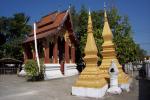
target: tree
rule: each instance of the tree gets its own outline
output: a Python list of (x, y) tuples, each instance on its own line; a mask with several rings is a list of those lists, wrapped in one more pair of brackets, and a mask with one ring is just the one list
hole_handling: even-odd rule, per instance
[(136, 48), (135, 46), (136, 50), (137, 60), (144, 60), (145, 56), (147, 53), (144, 49), (141, 49), (139, 44), (136, 44)]
[(79, 47), (80, 49), (82, 54), (84, 55), (84, 49), (86, 41), (87, 35), (87, 30), (88, 16), (88, 12), (86, 8), (84, 7), (86, 6), (82, 6), (79, 14), (78, 21), (78, 25), (79, 27), (77, 31), (78, 35), (78, 38), (80, 42), (80, 46)]
[[(86, 29), (87, 25), (86, 27), (87, 23), (88, 15), (86, 8), (83, 6), (82, 6), (80, 11), (81, 12), (77, 13), (74, 7), (71, 7), (71, 16), (74, 28), (74, 32), (76, 33), (76, 36), (79, 42), (79, 43), (76, 47), (76, 62), (78, 65), (77, 69), (80, 71), (83, 69), (81, 67), (83, 67), (83, 60), (82, 58), (83, 52), (82, 52), (84, 48), (83, 49), (83, 45), (85, 42), (84, 43), (85, 40), (80, 38), (82, 37), (82, 36), (86, 34), (87, 28)], [(81, 46), (80, 44), (81, 42)], [(81, 65), (82, 63), (82, 66)]]
[(28, 25), (29, 17), (22, 13), (18, 13), (16, 14), (15, 14), (11, 17), (0, 17), (0, 32), (5, 38), (4, 42), (0, 47), (1, 50), (0, 54), (0, 58), (5, 57), (10, 57), (18, 59), (22, 59), (23, 58), (22, 51), (22, 44), (27, 34), (31, 32), (31, 27), (32, 26)]
[(70, 10), (71, 18), (73, 26), (73, 30), (76, 32), (77, 32), (79, 27), (78, 26), (78, 12), (77, 14), (76, 10), (74, 6), (71, 6)]

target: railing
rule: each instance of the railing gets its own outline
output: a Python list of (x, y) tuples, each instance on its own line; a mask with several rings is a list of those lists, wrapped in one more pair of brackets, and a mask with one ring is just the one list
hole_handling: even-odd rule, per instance
[(18, 68), (14, 67), (0, 67), (0, 74), (17, 74), (17, 72)]
[(133, 76), (134, 72), (134, 71), (138, 71), (139, 72), (139, 76), (142, 77), (146, 78), (150, 78), (150, 61), (148, 60), (144, 61), (139, 61), (126, 63), (124, 66), (124, 69), (125, 73), (130, 74)]

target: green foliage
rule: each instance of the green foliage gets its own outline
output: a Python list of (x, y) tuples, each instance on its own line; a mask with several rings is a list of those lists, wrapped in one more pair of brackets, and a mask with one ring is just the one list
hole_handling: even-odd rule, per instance
[(43, 62), (40, 61), (40, 65), (41, 63), (40, 67), (41, 71), (39, 73), (39, 68), (35, 60), (27, 60), (25, 64), (25, 70), (27, 74), (27, 80), (30, 81), (37, 81), (45, 79), (44, 78), (44, 66)]
[(78, 38), (80, 42), (79, 48), (80, 48), (82, 56), (84, 56), (84, 47), (82, 46), (85, 46), (87, 35), (87, 30), (88, 16), (88, 12), (86, 8), (84, 7), (86, 6), (82, 6), (78, 17), (78, 24), (77, 24), (79, 27), (77, 31), (78, 35)]
[(27, 24), (29, 20), (29, 17), (22, 13), (18, 13), (16, 14), (15, 14), (11, 17), (0, 17), (0, 38), (3, 38), (3, 40), (1, 40), (0, 41), (2, 41), (0, 47), (0, 58), (5, 57), (10, 57), (22, 60), (23, 59), (22, 50), (23, 52), (22, 45), (22, 44), (27, 34), (31, 32), (31, 26)]
[(76, 50), (76, 60), (77, 64), (79, 64), (83, 62), (82, 58), (83, 52), (82, 52), (84, 48), (83, 49), (83, 45), (84, 45), (86, 40), (84, 39), (82, 39), (80, 38), (84, 36), (82, 35), (86, 35), (87, 31), (87, 27), (86, 29), (87, 25), (88, 16), (87, 9), (83, 6), (82, 5), (80, 12), (76, 12), (75, 8), (73, 7), (75, 6), (71, 7), (71, 12), (70, 10), (71, 14), (71, 18), (73, 23), (73, 27), (76, 34), (76, 38), (77, 37), (79, 42), (81, 42), (78, 44), (82, 44), (75, 47), (77, 47)]

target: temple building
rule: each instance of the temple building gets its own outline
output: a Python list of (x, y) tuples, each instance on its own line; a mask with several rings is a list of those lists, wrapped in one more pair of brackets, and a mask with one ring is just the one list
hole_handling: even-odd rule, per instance
[[(67, 10), (62, 12), (56, 11), (47, 15), (42, 17), (40, 20), (41, 21), (36, 22), (36, 31), (37, 43), (39, 58), (44, 60), (45, 67), (47, 78), (55, 77), (63, 75), (70, 75), (77, 74), (76, 66), (75, 61), (75, 47), (77, 44), (77, 40), (74, 32), (70, 13), (70, 9)], [(23, 51), (24, 57), (24, 62), (25, 62), (29, 59), (36, 59), (35, 55), (34, 42), (34, 35), (33, 31), (32, 31), (23, 43), (24, 53)]]
[(102, 57), (103, 57), (101, 65), (100, 64), (99, 68), (101, 72), (101, 74), (107, 81), (109, 78), (108, 70), (111, 64), (112, 60), (113, 60), (116, 65), (117, 66), (119, 70), (119, 74), (118, 78), (119, 84), (121, 88), (127, 90), (128, 92), (130, 83), (129, 78), (130, 80), (129, 76), (124, 73), (122, 67), (119, 63), (117, 57), (116, 58), (115, 46), (113, 42), (113, 35), (111, 29), (110, 29), (107, 17), (106, 10), (104, 12), (104, 25), (102, 35), (104, 42), (102, 45), (103, 51), (100, 53), (102, 53)]

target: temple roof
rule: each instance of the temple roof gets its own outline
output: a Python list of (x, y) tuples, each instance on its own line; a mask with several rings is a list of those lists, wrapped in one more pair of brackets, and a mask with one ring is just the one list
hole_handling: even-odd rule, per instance
[[(41, 21), (36, 22), (37, 30), (36, 29), (37, 39), (40, 39), (48, 36), (52, 36), (60, 32), (58, 31), (61, 30), (62, 27), (60, 26), (63, 26), (64, 23), (67, 19), (69, 15), (70, 18), (69, 10), (64, 10), (66, 11), (60, 12), (56, 11), (51, 13), (47, 15), (42, 17), (40, 20)], [(33, 41), (34, 39), (33, 29), (30, 35), (29, 33), (29, 35), (25, 41), (24, 42), (24, 43)], [(72, 29), (72, 24), (70, 24), (70, 25)], [(70, 21), (69, 21), (70, 23), (72, 22)]]

